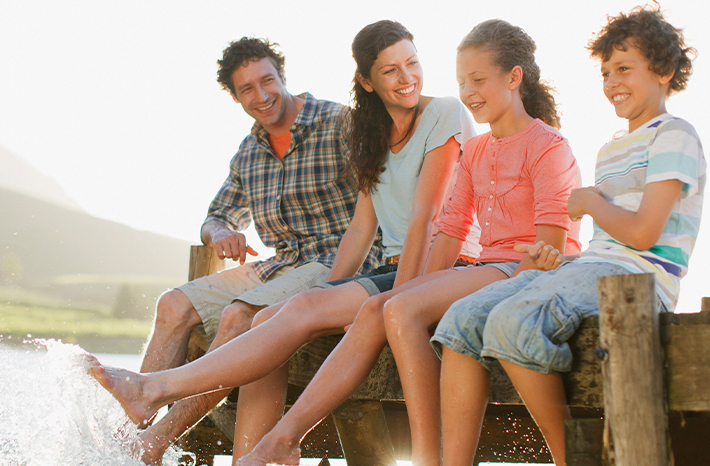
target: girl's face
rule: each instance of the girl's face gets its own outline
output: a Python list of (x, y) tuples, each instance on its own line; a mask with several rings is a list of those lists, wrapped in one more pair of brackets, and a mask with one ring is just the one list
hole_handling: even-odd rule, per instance
[(419, 98), (423, 81), (423, 74), (414, 45), (410, 40), (402, 40), (381, 51), (370, 70), (370, 77), (366, 78), (358, 73), (357, 77), (360, 83), (368, 92), (376, 92), (390, 112), (396, 108), (413, 109), (419, 102)]
[(490, 123), (492, 130), (496, 124), (500, 123), (513, 107), (514, 99), (518, 98), (517, 91), (518, 84), (513, 85), (514, 81), (512, 71), (508, 73), (501, 72), (495, 65), (490, 52), (484, 49), (470, 47), (458, 52), (456, 62), (456, 70), (461, 102), (469, 109), (477, 123)]

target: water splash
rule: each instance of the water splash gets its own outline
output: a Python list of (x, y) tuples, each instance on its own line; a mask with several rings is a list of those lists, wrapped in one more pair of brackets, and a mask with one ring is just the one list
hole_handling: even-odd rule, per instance
[[(140, 459), (142, 448), (137, 436), (139, 432), (118, 402), (87, 373), (87, 364), (82, 356), (84, 352), (80, 347), (51, 340), (26, 341), (21, 347), (4, 346), (0, 339), (0, 463), (4, 466), (84, 465), (129, 466), (145, 466)], [(169, 449), (162, 464), (168, 466), (183, 464), (184, 454), (176, 449)]]

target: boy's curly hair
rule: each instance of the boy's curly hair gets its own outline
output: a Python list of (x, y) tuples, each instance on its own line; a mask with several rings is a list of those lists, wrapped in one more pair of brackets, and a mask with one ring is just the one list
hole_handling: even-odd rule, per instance
[(229, 90), (234, 96), (236, 94), (232, 79), (232, 75), (237, 68), (246, 64), (247, 61), (256, 61), (268, 57), (272, 62), (277, 71), (281, 81), (285, 83), (284, 68), (285, 58), (280, 52), (276, 50), (277, 43), (272, 43), (267, 39), (261, 39), (246, 37), (242, 37), (240, 40), (232, 42), (224, 49), (222, 59), (217, 61), (218, 67), (217, 80), (221, 85), (224, 90)]
[(657, 4), (655, 8), (647, 6), (633, 8), (629, 14), (620, 13), (617, 17), (607, 17), (607, 25), (589, 41), (587, 48), (591, 52), (591, 56), (605, 61), (609, 60), (614, 50), (626, 50), (627, 44), (635, 46), (650, 62), (649, 69), (660, 76), (673, 75), (668, 91), (669, 95), (682, 91), (687, 87), (687, 82), (692, 72), (692, 59), (698, 54), (694, 48), (686, 46), (682, 30), (674, 27), (666, 21)]

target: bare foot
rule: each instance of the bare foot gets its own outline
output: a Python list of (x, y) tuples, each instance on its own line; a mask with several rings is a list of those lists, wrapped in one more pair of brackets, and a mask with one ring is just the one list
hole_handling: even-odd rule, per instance
[(298, 440), (294, 440), (286, 438), (278, 439), (273, 430), (263, 438), (257, 445), (252, 452), (238, 460), (237, 466), (258, 466), (281, 465), (296, 466), (300, 464), (300, 448)]
[(130, 419), (139, 426), (146, 426), (162, 405), (156, 401), (158, 397), (149, 395), (146, 383), (148, 379), (145, 375), (136, 373), (123, 369), (104, 366), (92, 355), (86, 355), (89, 366), (89, 373), (120, 402)]

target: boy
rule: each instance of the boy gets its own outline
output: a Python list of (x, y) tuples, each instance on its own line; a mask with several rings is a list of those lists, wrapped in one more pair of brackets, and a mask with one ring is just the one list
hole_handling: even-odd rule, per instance
[(596, 279), (601, 276), (634, 273), (655, 273), (660, 306), (671, 312), (677, 301), (680, 277), (684, 276), (699, 228), (706, 166), (700, 142), (691, 124), (665, 113), (666, 97), (685, 88), (692, 66), (681, 32), (666, 22), (659, 10), (640, 8), (613, 18), (589, 44), (592, 56), (600, 59), (605, 94), (619, 116), (628, 120), (628, 132), (603, 146), (597, 158), (595, 186), (572, 191), (567, 210), (573, 221), (590, 214), (594, 221), (594, 235), (587, 250), (573, 261), (563, 263), (557, 251), (539, 244), (529, 250), (539, 265), (557, 269), (548, 273), (529, 269), (515, 278), (495, 283), (453, 304), (438, 326), (431, 343), (442, 355), (441, 391), (445, 465), (471, 465), (489, 393), (489, 375), (486, 358), (498, 358), (544, 435), (557, 466), (565, 464), (564, 421), (570, 417), (559, 372), (571, 370), (571, 354), (567, 342), (584, 318), (598, 313)]

